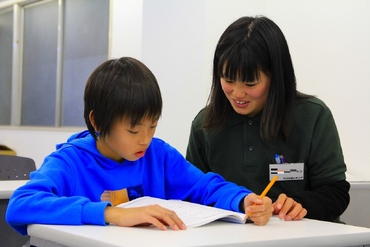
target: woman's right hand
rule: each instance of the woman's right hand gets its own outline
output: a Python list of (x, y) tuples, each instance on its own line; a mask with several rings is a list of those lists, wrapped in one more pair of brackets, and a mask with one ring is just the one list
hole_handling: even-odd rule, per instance
[(164, 208), (158, 205), (150, 205), (148, 206), (133, 208), (122, 208), (110, 206), (107, 206), (104, 213), (105, 222), (114, 224), (120, 226), (128, 226), (149, 225), (153, 225), (162, 230), (166, 230), (168, 225), (174, 230), (184, 230), (187, 228), (183, 222), (177, 215), (174, 211)]
[(297, 220), (301, 219), (306, 216), (307, 212), (307, 211), (301, 204), (297, 202), (292, 198), (285, 196), (287, 195), (283, 193), (281, 194), (280, 194), (278, 198), (273, 204), (274, 209), (273, 213), (274, 215), (278, 215), (279, 218), (288, 221), (293, 220)]

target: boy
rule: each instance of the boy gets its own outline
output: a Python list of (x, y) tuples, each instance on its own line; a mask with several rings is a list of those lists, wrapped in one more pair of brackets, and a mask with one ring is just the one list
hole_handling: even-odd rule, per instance
[[(179, 199), (236, 211), (244, 211), (250, 213), (250, 218), (256, 225), (263, 225), (267, 223), (272, 214), (271, 200), (266, 197), (262, 199), (247, 189), (225, 181), (222, 177), (213, 173), (205, 174), (187, 162), (179, 152), (163, 141), (153, 137), (162, 109), (162, 100), (160, 90), (155, 77), (147, 67), (139, 61), (128, 57), (108, 60), (95, 69), (87, 81), (84, 98), (85, 105), (84, 116), (88, 130), (71, 136), (66, 143), (57, 145), (57, 150), (48, 156), (40, 168), (32, 174), (29, 182), (15, 191), (10, 200), (6, 215), (7, 222), (21, 234), (27, 234), (27, 225), (31, 223), (80, 225), (85, 224), (105, 225), (111, 223), (122, 226), (132, 226), (146, 224), (151, 224), (165, 231), (167, 224), (174, 230), (183, 230), (187, 228), (180, 218), (174, 212), (156, 205), (127, 209), (112, 207), (119, 203), (146, 195), (166, 199)], [(117, 202), (114, 197), (123, 193), (114, 192), (124, 192), (122, 198)]]

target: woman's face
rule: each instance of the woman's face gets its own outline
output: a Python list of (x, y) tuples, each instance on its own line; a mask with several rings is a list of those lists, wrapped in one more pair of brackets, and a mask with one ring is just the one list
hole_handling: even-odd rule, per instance
[(226, 96), (234, 110), (239, 114), (243, 115), (247, 115), (249, 117), (253, 117), (262, 111), (267, 99), (271, 80), (264, 72), (260, 71), (259, 79), (252, 82), (247, 82), (247, 83), (240, 81), (231, 81), (226, 78), (220, 78), (221, 86)]

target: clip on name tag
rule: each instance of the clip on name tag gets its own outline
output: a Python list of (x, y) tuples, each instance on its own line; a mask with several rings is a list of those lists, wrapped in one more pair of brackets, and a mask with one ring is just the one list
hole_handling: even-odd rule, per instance
[(299, 180), (303, 180), (304, 178), (304, 163), (286, 163), (284, 156), (275, 154), (275, 160), (277, 164), (270, 164), (269, 167), (269, 175), (270, 181), (274, 176), (278, 176), (277, 182), (278, 181), (284, 181)]

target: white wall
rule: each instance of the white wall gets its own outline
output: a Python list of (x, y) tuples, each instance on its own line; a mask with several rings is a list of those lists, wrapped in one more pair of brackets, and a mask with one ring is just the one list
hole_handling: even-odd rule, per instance
[[(370, 1), (364, 0), (240, 0), (178, 0), (174, 1), (154, 0), (112, 0), (112, 8), (111, 57), (132, 56), (141, 60), (151, 69), (158, 79), (162, 92), (164, 103), (163, 114), (156, 135), (167, 141), (185, 154), (190, 125), (197, 112), (205, 105), (211, 81), (211, 70), (213, 51), (220, 35), (231, 22), (244, 15), (265, 15), (275, 21), (281, 28), (287, 38), (296, 72), (298, 87), (303, 92), (316, 95), (325, 101), (333, 112), (342, 141), (342, 145), (348, 169), (347, 176), (350, 181), (369, 181), (370, 171), (367, 167), (367, 156), (370, 149), (370, 87), (368, 83), (370, 76), (370, 18)], [(7, 144), (15, 149), (19, 155), (30, 156), (41, 162), (46, 152), (55, 147), (55, 143), (63, 141), (69, 136), (70, 132), (16, 131), (0, 129), (0, 144)]]
[(44, 157), (54, 151), (56, 144), (61, 143), (66, 141), (69, 136), (78, 131), (80, 131), (83, 129), (63, 129), (55, 131), (54, 129), (50, 128), (41, 129), (39, 128), (10, 128), (0, 127), (0, 144), (5, 145), (15, 150), (17, 155), (20, 156), (29, 157), (33, 158), (36, 164), (36, 167), (38, 167), (43, 163)]

